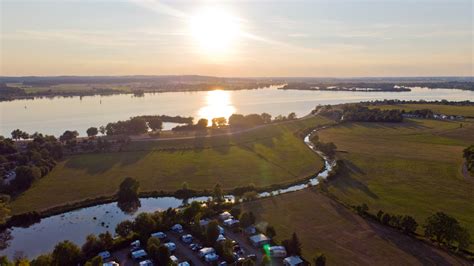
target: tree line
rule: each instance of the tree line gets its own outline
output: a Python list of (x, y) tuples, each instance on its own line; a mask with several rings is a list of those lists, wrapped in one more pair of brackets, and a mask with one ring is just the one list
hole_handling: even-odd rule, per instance
[(360, 104), (347, 104), (342, 107), (343, 111), (343, 121), (368, 122), (403, 122), (403, 117), (401, 110), (382, 110), (377, 108), (371, 109), (367, 107)]
[[(470, 241), (470, 235), (467, 228), (461, 226), (459, 222), (453, 217), (443, 212), (437, 212), (427, 218), (422, 226), (424, 235), (427, 238), (440, 244), (442, 244), (459, 251), (463, 250), (469, 247)], [(419, 225), (413, 216), (405, 215), (401, 215), (393, 214), (379, 210), (375, 216), (369, 212), (369, 207), (364, 202), (364, 204), (353, 207), (359, 215), (368, 217), (381, 223), (381, 224), (395, 228), (407, 234), (416, 234), (416, 231)]]
[(468, 170), (471, 174), (474, 174), (474, 145), (472, 145), (463, 150), (463, 157), (465, 158), (466, 162), (466, 166)]

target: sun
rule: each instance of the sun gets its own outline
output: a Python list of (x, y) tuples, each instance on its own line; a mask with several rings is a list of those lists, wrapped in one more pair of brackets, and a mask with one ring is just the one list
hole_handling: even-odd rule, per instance
[(240, 32), (239, 20), (223, 9), (213, 8), (207, 8), (197, 11), (196, 14), (190, 18), (190, 25), (191, 33), (197, 43), (198, 43), (201, 50), (207, 53), (216, 55), (229, 52), (237, 40)]

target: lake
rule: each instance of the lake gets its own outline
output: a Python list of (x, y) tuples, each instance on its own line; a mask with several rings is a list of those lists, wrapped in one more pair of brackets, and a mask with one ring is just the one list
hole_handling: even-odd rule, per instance
[[(454, 101), (469, 100), (474, 101), (474, 92), (451, 89), (438, 89), (414, 88), (409, 92), (355, 92), (279, 90), (277, 85), (253, 90), (225, 91), (176, 92), (156, 93), (147, 93), (140, 97), (128, 94), (104, 96), (68, 97), (43, 98), (31, 100), (18, 100), (7, 102), (0, 102), (0, 135), (7, 136), (15, 129), (20, 129), (29, 133), (38, 132), (58, 136), (66, 130), (77, 130), (81, 136), (86, 135), (86, 129), (92, 126), (96, 127), (120, 120), (125, 120), (133, 116), (161, 114), (171, 115), (192, 116), (196, 121), (200, 118), (227, 117), (234, 113), (246, 114), (266, 112), (274, 116), (279, 115), (287, 115), (291, 112), (295, 112), (299, 116), (303, 116), (319, 104), (333, 104), (374, 100), (392, 99), (415, 100), (440, 100), (444, 99)], [(167, 123), (163, 126), (168, 129), (176, 125)]]

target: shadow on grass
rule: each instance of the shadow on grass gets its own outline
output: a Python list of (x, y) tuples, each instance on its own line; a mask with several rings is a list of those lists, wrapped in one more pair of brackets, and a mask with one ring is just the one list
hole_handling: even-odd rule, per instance
[(423, 265), (451, 265), (452, 262), (448, 261), (435, 250), (435, 248), (430, 246), (422, 241), (406, 235), (391, 228), (386, 227), (382, 225), (369, 221), (366, 222), (376, 234), (381, 238), (395, 246), (400, 250), (414, 257)]
[(368, 188), (368, 186), (352, 176), (357, 174), (362, 175), (366, 173), (351, 162), (347, 160), (343, 160), (343, 164), (342, 164), (339, 172), (333, 183), (333, 185), (344, 192), (350, 189), (356, 189), (362, 192), (368, 196), (374, 199), (380, 198)]
[(131, 165), (136, 163), (148, 155), (151, 151), (147, 152), (130, 152), (108, 153), (89, 154), (81, 155), (74, 156), (69, 158), (65, 164), (65, 167), (73, 169), (81, 170), (85, 170), (90, 175), (100, 174), (105, 172), (116, 166), (124, 166)]

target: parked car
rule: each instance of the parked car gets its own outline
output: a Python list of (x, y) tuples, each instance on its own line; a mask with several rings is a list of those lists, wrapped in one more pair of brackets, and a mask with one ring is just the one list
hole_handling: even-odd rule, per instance
[(172, 226), (171, 229), (173, 231), (177, 233), (181, 233), (183, 232), (183, 228), (182, 225), (178, 224), (176, 224)]
[(257, 256), (254, 254), (249, 254), (249, 256), (248, 254), (246, 258), (248, 259), (252, 259), (250, 260), (256, 261), (257, 260)]
[(206, 247), (199, 250), (199, 257), (203, 258), (204, 256), (208, 254), (215, 253), (215, 252), (214, 248), (210, 247)]
[(133, 241), (130, 245), (132, 249), (136, 248), (134, 249), (140, 248), (140, 241), (138, 240), (134, 240), (136, 241)]
[(152, 261), (150, 260), (145, 260), (140, 262), (139, 261), (139, 266), (152, 266), (154, 265)]
[(272, 257), (279, 258), (283, 258), (287, 257), (287, 253), (285, 247), (281, 246), (271, 246), (269, 249), (270, 256)]
[(195, 243), (193, 243), (188, 246), (192, 249), (190, 250), (197, 251), (198, 251), (203, 248), (202, 245)]
[(219, 258), (219, 256), (215, 253), (208, 253), (210, 254), (206, 254), (204, 257), (204, 260), (209, 263), (212, 262), (214, 262), (218, 260)]
[(185, 234), (187, 235), (183, 235), (181, 238), (181, 240), (185, 243), (191, 243), (193, 240), (193, 236), (190, 234)]
[(157, 232), (152, 234), (151, 233), (151, 237), (155, 237), (161, 240), (166, 239), (167, 236), (166, 233), (162, 232)]
[(219, 263), (218, 262), (218, 266), (227, 266), (228, 265), (227, 262), (223, 261)]
[(170, 255), (170, 260), (173, 264), (177, 264), (179, 260), (178, 259), (176, 256), (172, 255), (171, 257)]
[(111, 255), (109, 251), (104, 251), (99, 253), (98, 252), (98, 256), (99, 256), (104, 260), (108, 259), (112, 256)]
[(170, 252), (172, 252), (176, 250), (176, 244), (172, 242), (168, 242), (164, 244), (162, 244), (166, 247), (167, 247)]
[(190, 266), (190, 263), (186, 261), (180, 263), (178, 263), (178, 266)]
[(134, 251), (131, 252), (131, 256), (133, 260), (139, 261), (147, 257), (147, 254), (145, 250), (141, 249)]

